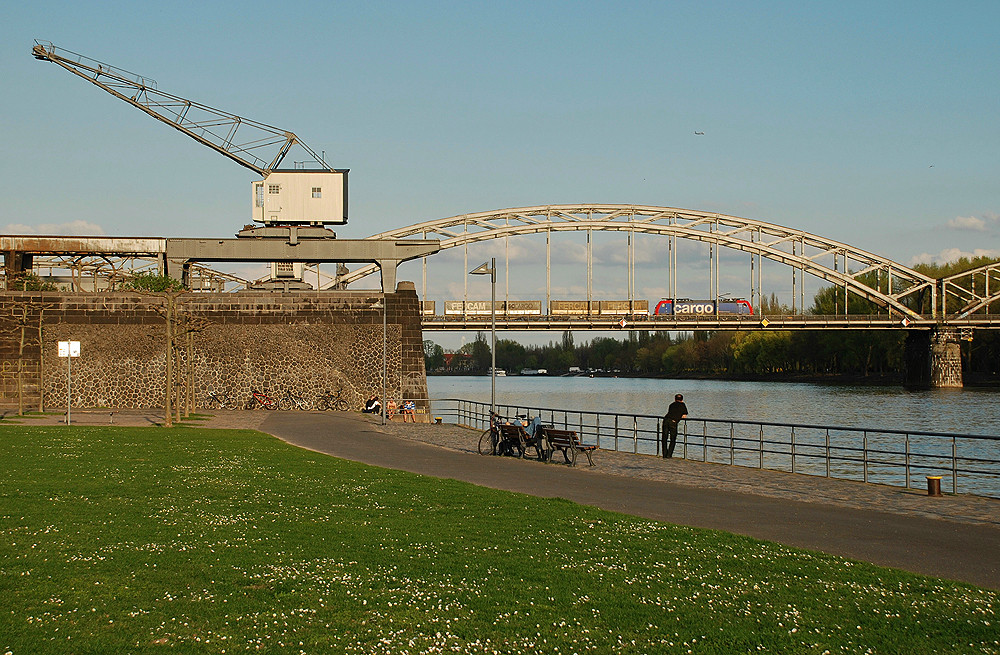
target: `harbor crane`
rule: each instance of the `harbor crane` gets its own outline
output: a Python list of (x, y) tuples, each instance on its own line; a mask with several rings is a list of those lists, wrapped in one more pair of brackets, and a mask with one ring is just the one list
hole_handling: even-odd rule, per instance
[[(253, 182), (251, 197), (251, 219), (266, 226), (322, 226), (328, 224), (345, 224), (347, 220), (347, 170), (333, 168), (292, 132), (233, 114), (158, 89), (154, 80), (53, 45), (49, 42), (36, 40), (31, 52), (36, 59), (54, 63), (228, 158), (260, 175), (262, 179)], [(309, 158), (301, 167), (279, 168), (294, 145), (302, 148)], [(314, 168), (305, 168), (306, 162)]]

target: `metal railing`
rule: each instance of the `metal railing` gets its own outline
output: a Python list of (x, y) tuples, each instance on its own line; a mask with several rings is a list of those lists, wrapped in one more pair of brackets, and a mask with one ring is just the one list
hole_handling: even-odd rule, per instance
[[(951, 491), (1000, 498), (1000, 437), (979, 435), (700, 418), (689, 418), (681, 422), (675, 454), (691, 460), (768, 469), (912, 488), (925, 483), (925, 476), (941, 476), (941, 487)], [(577, 432), (584, 443), (596, 443), (602, 449), (651, 456), (659, 455), (663, 416), (548, 408), (526, 405), (497, 404), (497, 412), (504, 416), (540, 416), (543, 424)], [(432, 413), (452, 422), (480, 429), (486, 429), (490, 407), (488, 402), (449, 398), (431, 400)]]

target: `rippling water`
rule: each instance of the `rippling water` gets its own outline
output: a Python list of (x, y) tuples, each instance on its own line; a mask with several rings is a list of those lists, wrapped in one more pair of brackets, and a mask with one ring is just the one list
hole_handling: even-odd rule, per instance
[[(801, 383), (642, 379), (629, 378), (510, 376), (496, 379), (497, 402), (562, 409), (662, 415), (676, 393), (683, 393), (692, 417), (882, 429), (944, 432), (1000, 436), (1000, 389), (970, 389), (910, 391), (897, 387), (835, 386)], [(486, 376), (428, 376), (428, 387), (431, 398), (458, 398), (490, 402), (490, 378)]]

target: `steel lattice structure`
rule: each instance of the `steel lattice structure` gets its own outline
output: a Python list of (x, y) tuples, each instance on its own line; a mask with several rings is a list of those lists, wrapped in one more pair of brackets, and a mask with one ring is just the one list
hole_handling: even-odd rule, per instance
[(277, 168), (293, 146), (298, 145), (325, 170), (333, 170), (311, 149), (292, 132), (243, 117), (157, 89), (157, 81), (53, 45), (49, 42), (36, 40), (32, 53), (36, 59), (52, 62), (190, 137), (264, 177)]
[[(671, 239), (684, 239), (749, 253), (756, 264), (758, 294), (763, 286), (761, 260), (766, 259), (783, 264), (800, 273), (800, 280), (808, 274), (844, 290), (844, 297), (854, 294), (902, 316), (918, 319), (921, 315), (905, 303), (917, 306), (929, 294), (932, 316), (939, 316), (937, 281), (897, 262), (847, 244), (799, 230), (761, 221), (716, 213), (666, 207), (604, 204), (577, 204), (527, 207), (460, 215), (421, 223), (373, 235), (369, 239), (439, 238), (442, 250), (488, 240), (522, 235), (568, 231), (614, 231), (665, 236)], [(378, 271), (376, 266), (368, 265), (340, 277), (340, 282), (349, 284)], [(629, 295), (634, 296), (634, 253), (630, 237), (629, 248)], [(670, 265), (676, 267), (676, 247), (668, 250), (673, 260)], [(546, 244), (548, 264), (550, 241), (547, 237)], [(715, 265), (713, 275), (717, 278), (719, 268)], [(875, 287), (867, 282), (870, 278), (876, 281)]]
[(950, 317), (958, 319), (964, 319), (974, 312), (985, 308), (988, 312), (990, 304), (1000, 301), (1000, 263), (992, 263), (971, 270), (945, 277), (940, 280), (942, 294), (947, 306), (943, 308), (943, 313)]

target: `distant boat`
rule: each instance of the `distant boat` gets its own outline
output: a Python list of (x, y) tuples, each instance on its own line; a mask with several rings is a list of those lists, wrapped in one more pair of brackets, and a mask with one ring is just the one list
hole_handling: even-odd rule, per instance
[(506, 377), (506, 370), (497, 368), (499, 369), (492, 370), (494, 369), (488, 369), (487, 375), (493, 374), (493, 376), (498, 377)]
[(520, 370), (520, 375), (524, 376), (547, 375), (548, 373), (547, 369), (534, 369), (524, 368)]

